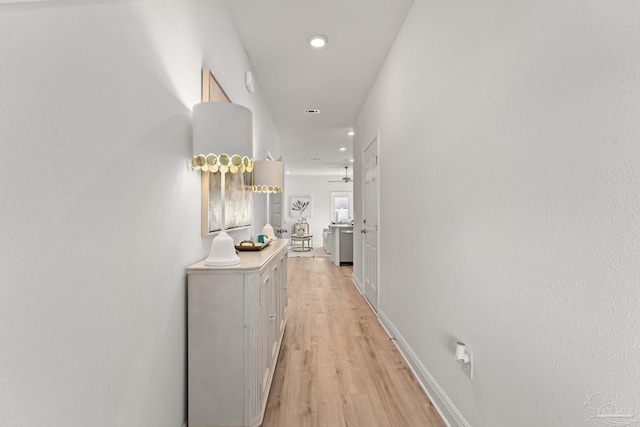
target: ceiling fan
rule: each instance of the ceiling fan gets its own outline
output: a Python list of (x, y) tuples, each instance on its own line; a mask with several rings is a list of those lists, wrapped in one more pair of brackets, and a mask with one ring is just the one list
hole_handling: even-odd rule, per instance
[(353, 180), (352, 178), (348, 176), (348, 166), (345, 166), (345, 177), (344, 177), (339, 180), (329, 181), (327, 182), (342, 182), (346, 183), (353, 182)]

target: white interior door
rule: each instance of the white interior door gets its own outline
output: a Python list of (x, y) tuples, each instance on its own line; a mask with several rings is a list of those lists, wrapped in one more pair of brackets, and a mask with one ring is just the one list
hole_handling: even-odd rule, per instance
[(365, 175), (364, 188), (364, 228), (360, 231), (365, 234), (364, 243), (364, 294), (373, 308), (377, 312), (378, 304), (378, 219), (379, 189), (378, 172), (378, 141), (376, 137), (367, 147), (364, 152), (364, 171)]

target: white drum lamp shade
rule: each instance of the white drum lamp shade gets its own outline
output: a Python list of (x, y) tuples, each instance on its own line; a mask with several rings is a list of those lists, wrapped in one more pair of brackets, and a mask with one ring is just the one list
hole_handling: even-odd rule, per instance
[(262, 234), (267, 236), (270, 239), (276, 239), (275, 233), (273, 228), (270, 224), (269, 193), (278, 193), (282, 192), (284, 171), (283, 163), (279, 161), (263, 160), (254, 160), (253, 181), (253, 191), (267, 193), (266, 210), (266, 219), (267, 223), (262, 230)]
[(284, 168), (283, 163), (279, 161), (263, 160), (254, 160), (253, 184), (253, 188), (255, 192), (271, 193), (282, 192)]
[(206, 156), (210, 153), (246, 156), (253, 158), (252, 115), (250, 110), (240, 105), (223, 102), (202, 102), (193, 107), (193, 151), (194, 157), (201, 154)]

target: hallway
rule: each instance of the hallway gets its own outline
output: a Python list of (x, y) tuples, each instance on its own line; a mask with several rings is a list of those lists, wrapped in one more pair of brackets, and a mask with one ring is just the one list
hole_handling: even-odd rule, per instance
[(394, 345), (389, 339), (370, 308), (351, 281), (352, 267), (335, 267), (328, 258), (293, 258), (289, 260), (288, 273), (289, 302), (287, 324), (262, 427), (445, 427), (443, 423)]

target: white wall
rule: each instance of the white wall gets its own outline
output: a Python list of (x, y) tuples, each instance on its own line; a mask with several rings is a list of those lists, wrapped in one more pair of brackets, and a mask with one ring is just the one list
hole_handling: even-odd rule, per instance
[(0, 5), (0, 219), (0, 424), (14, 427), (57, 426), (82, 426), (181, 427), (185, 421), (186, 335), (185, 267), (207, 255), (211, 239), (199, 235), (199, 176), (187, 166), (191, 153), (191, 107), (200, 100), (201, 68), (209, 65), (233, 101), (253, 110), (257, 149), (279, 153), (278, 136), (258, 92), (249, 96), (243, 85), (244, 72), (250, 65), (223, 0), (141, 1), (132, 2), (92, 1), (61, 1)]
[(289, 233), (283, 237), (290, 236), (292, 225), (296, 223), (299, 219), (290, 217), (290, 200), (291, 196), (304, 195), (308, 195), (312, 197), (312, 218), (307, 218), (313, 238), (313, 245), (321, 247), (323, 243), (323, 229), (328, 228), (331, 222), (331, 192), (340, 192), (353, 191), (353, 183), (329, 183), (328, 181), (338, 179), (334, 176), (315, 176), (293, 175), (285, 175), (284, 202), (284, 217), (286, 223), (284, 227)]
[[(406, 347), (424, 378), (432, 378), (462, 417), (450, 416), (453, 423), (492, 427), (584, 426), (592, 413), (583, 403), (594, 392), (638, 413), (640, 409), (639, 309), (640, 195), (640, 3), (634, 0), (612, 2), (555, 0), (444, 2), (417, 0), (356, 123), (355, 154), (380, 131), (381, 150), (380, 171), (380, 313)], [(471, 382), (452, 359), (455, 340), (465, 340), (475, 357), (475, 377)], [(361, 219), (360, 204), (356, 200), (356, 216)], [(412, 234), (402, 231), (411, 223)], [(355, 266), (363, 260), (359, 250)]]

